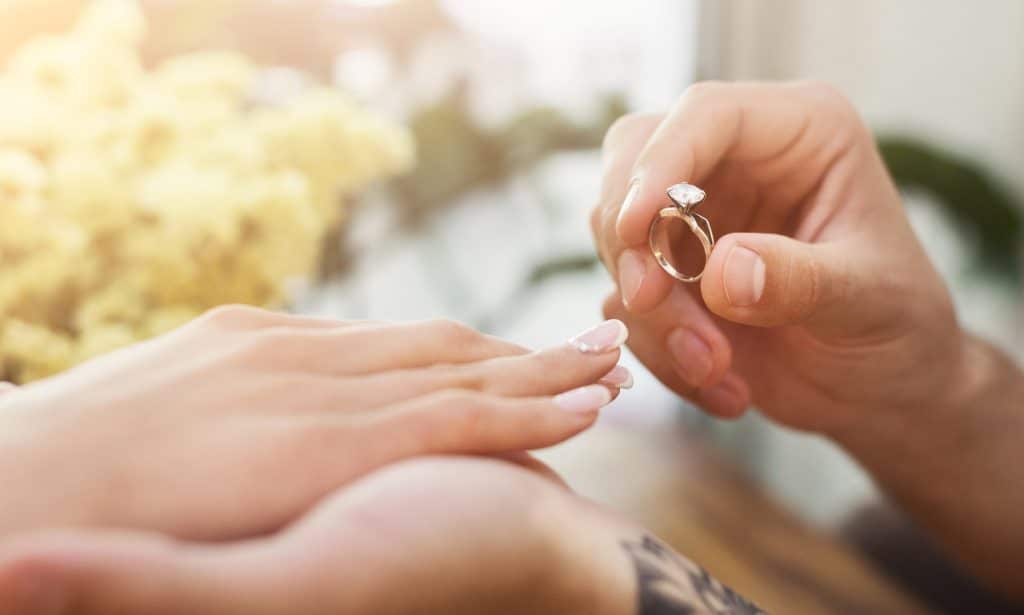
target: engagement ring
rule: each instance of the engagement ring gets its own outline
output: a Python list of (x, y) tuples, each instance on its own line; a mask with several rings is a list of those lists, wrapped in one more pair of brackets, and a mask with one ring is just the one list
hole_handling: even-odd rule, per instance
[(709, 220), (693, 211), (706, 197), (706, 193), (698, 187), (685, 183), (679, 183), (668, 188), (667, 195), (673, 204), (662, 209), (652, 223), (649, 232), (649, 246), (656, 260), (664, 271), (676, 279), (688, 283), (698, 282), (703, 275), (704, 267), (695, 275), (689, 276), (681, 272), (673, 265), (657, 240), (657, 236), (659, 224), (668, 219), (679, 219), (686, 223), (690, 230), (701, 243), (705, 256), (704, 266), (706, 265), (714, 245), (714, 237)]

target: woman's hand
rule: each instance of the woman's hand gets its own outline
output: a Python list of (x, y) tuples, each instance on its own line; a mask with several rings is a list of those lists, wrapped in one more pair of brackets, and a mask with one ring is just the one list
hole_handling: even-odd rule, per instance
[(270, 532), (286, 524), (333, 489), (392, 461), (432, 453), (497, 453), (549, 446), (588, 428), (619, 386), (628, 386), (628, 373), (615, 366), (627, 332), (621, 322), (608, 322), (559, 347), (536, 353), (447, 321), (398, 324), (317, 320), (240, 307), (217, 309), (171, 334), (90, 362), (63, 375), (0, 395), (0, 536), (31, 529), (64, 526), (144, 528), (195, 539), (226, 539)]
[[(618, 294), (606, 302), (606, 313), (626, 320), (632, 329), (631, 348), (665, 384), (719, 416), (736, 417), (752, 402), (772, 418), (795, 428), (835, 434), (899, 416), (912, 424), (931, 404), (953, 395), (963, 369), (964, 336), (958, 327), (948, 292), (917, 241), (870, 134), (851, 107), (836, 91), (818, 84), (705, 84), (691, 87), (667, 116), (626, 116), (607, 135), (605, 191), (591, 220), (603, 260), (618, 282)], [(673, 281), (656, 265), (646, 243), (649, 225), (666, 202), (665, 188), (683, 180), (705, 188), (709, 197), (700, 209), (720, 237), (698, 286)], [(681, 245), (698, 245), (688, 233), (674, 239)]]
[[(447, 457), (410, 460), (382, 469), (328, 498), (301, 521), (274, 537), (232, 544), (204, 545), (171, 541), (151, 533), (101, 532), (57, 533), (23, 537), (0, 547), (0, 604), (15, 605), (16, 613), (55, 615), (59, 613), (144, 615), (321, 614), (383, 615), (417, 613), (528, 615), (547, 613), (590, 615), (629, 615), (738, 613), (757, 615), (757, 609), (642, 530), (604, 512), (536, 472), (499, 460)], [(544, 468), (526, 458), (521, 462), (543, 472)]]

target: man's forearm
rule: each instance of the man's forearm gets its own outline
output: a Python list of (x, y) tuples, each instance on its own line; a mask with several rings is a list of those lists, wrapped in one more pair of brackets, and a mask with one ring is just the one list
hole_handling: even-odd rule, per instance
[(890, 422), (843, 434), (836, 439), (869, 471), (884, 490), (958, 559), (984, 582), (1018, 599), (1024, 599), (1024, 446), (1024, 375), (1006, 356), (985, 343), (967, 335), (964, 343), (962, 381), (954, 388), (959, 393), (931, 408), (915, 413), (913, 422), (906, 421), (904, 413), (892, 413)]
[(550, 534), (559, 545), (558, 565), (551, 570), (550, 576), (560, 578), (560, 595), (566, 599), (553, 608), (554, 604), (532, 612), (584, 613), (588, 615), (761, 615), (765, 613), (750, 600), (720, 582), (701, 566), (680, 554), (644, 529), (592, 507), (574, 506), (571, 514), (564, 519), (557, 519), (552, 527), (560, 529)]
[(707, 571), (676, 553), (659, 540), (649, 535), (645, 535), (622, 541), (621, 545), (635, 569), (637, 598), (636, 615), (764, 615), (764, 611), (711, 576)]

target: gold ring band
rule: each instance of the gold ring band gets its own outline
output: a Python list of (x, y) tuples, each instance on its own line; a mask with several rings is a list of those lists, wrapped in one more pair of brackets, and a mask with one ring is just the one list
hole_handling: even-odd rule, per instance
[[(714, 245), (714, 239), (710, 225), (706, 218), (694, 213), (685, 213), (680, 209), (674, 206), (664, 208), (659, 212), (659, 216), (652, 223), (649, 233), (649, 245), (656, 260), (663, 270), (677, 280), (688, 283), (698, 282), (702, 277), (704, 270), (693, 276), (689, 276), (679, 271), (670, 261), (656, 241), (657, 226), (663, 221), (670, 218), (680, 219), (686, 223), (690, 230), (700, 242), (705, 254), (705, 268)], [(702, 222), (706, 229), (701, 227)]]
[[(674, 205), (660, 209), (657, 219), (653, 220), (649, 229), (648, 242), (653, 255), (661, 268), (673, 278), (686, 283), (695, 283), (701, 279), (714, 246), (715, 241), (710, 222), (692, 210), (705, 199), (705, 193), (695, 186), (683, 183), (670, 187), (667, 192)], [(689, 276), (679, 271), (671, 262), (657, 242), (657, 232), (659, 224), (668, 219), (679, 219), (686, 223), (690, 230), (700, 242), (705, 254), (704, 266), (698, 274)]]

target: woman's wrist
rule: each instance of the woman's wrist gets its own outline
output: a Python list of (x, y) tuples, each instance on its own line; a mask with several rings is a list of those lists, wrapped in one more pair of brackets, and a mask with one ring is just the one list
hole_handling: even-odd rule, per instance
[(0, 492), (2, 499), (0, 510), (0, 540), (18, 532), (33, 529), (32, 519), (39, 517), (43, 509), (49, 508), (41, 502), (42, 496), (52, 484), (46, 477), (37, 475), (40, 465), (37, 461), (44, 442), (40, 442), (28, 424), (21, 406), (12, 391), (0, 389)]
[(66, 439), (48, 428), (48, 418), (31, 404), (30, 389), (18, 389), (0, 395), (0, 496), (0, 540), (17, 533), (57, 527), (78, 527), (102, 524), (98, 494), (94, 483), (84, 474), (95, 460), (76, 459), (68, 450)]
[(547, 602), (538, 612), (560, 612), (569, 614), (606, 615), (634, 615), (636, 611), (635, 573), (621, 544), (625, 537), (636, 534), (637, 528), (596, 508), (574, 494), (565, 493), (560, 511), (546, 518), (543, 532), (555, 556), (546, 564), (552, 581)]

